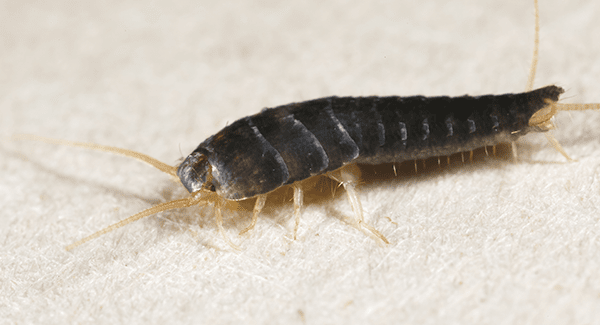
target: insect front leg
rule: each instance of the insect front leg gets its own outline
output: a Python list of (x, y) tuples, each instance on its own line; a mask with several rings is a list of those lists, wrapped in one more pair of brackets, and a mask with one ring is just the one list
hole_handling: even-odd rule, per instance
[(257, 222), (258, 216), (264, 207), (266, 201), (267, 195), (259, 195), (256, 200), (256, 202), (253, 210), (253, 214), (252, 218), (251, 223), (248, 227), (240, 231), (239, 235), (241, 235), (253, 229), (255, 226)]
[(223, 222), (222, 209), (226, 202), (225, 200), (221, 198), (217, 198), (217, 201), (215, 205), (216, 222), (218, 227), (219, 232), (223, 238), (227, 243), (229, 246), (237, 250), (241, 250), (241, 248), (237, 245), (232, 242), (226, 234), (223, 226)]

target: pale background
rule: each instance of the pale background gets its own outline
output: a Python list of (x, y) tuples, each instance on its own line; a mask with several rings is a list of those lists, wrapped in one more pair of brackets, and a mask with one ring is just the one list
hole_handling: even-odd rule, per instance
[[(361, 186), (361, 198), (368, 218), (392, 243), (384, 247), (342, 221), (352, 213), (344, 195), (306, 205), (297, 241), (290, 240), (292, 203), (271, 205), (250, 235), (236, 236), (250, 221), (245, 213), (226, 220), (227, 234), (244, 249), (234, 252), (218, 234), (211, 212), (191, 209), (150, 217), (66, 253), (63, 246), (147, 207), (186, 194), (167, 177), (139, 162), (100, 153), (39, 143), (5, 141), (11, 134), (24, 133), (117, 146), (142, 152), (172, 164), (226, 124), (267, 107), (331, 95), (475, 95), (523, 91), (533, 48), (533, 1), (478, 0), (414, 1), (100, 1), (0, 1), (0, 225), (0, 323), (203, 323), (296, 324), (475, 323), (586, 324), (600, 320), (600, 112), (561, 113), (555, 135), (576, 162), (568, 163), (537, 134), (519, 143), (524, 163), (490, 159), (487, 163), (454, 167), (416, 177), (399, 177)], [(600, 3), (596, 1), (541, 0), (541, 51), (536, 87), (554, 83), (566, 88), (565, 102), (600, 102)]]

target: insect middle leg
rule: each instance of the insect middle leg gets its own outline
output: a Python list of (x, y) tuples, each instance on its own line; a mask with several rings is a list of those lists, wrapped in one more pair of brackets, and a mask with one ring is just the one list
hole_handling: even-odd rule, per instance
[[(297, 233), (298, 231), (301, 212), (301, 209), (303, 205), (304, 193), (300, 185), (295, 184), (293, 185), (294, 193), (293, 199), (294, 201), (294, 217), (295, 221), (294, 232), (294, 240), (297, 239)], [(239, 235), (242, 235), (254, 228), (258, 220), (258, 216), (264, 207), (266, 201), (267, 195), (258, 195), (253, 211), (253, 214), (251, 224), (240, 232)]]

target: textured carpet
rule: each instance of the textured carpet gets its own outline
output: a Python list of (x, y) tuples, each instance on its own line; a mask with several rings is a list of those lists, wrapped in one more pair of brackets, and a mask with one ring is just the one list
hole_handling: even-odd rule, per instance
[[(242, 237), (236, 234), (251, 222), (247, 211), (226, 210), (225, 232), (243, 250), (233, 251), (219, 235), (212, 210), (194, 208), (168, 212), (142, 220), (67, 252), (63, 247), (119, 220), (158, 203), (185, 196), (185, 190), (161, 173), (133, 160), (95, 152), (28, 141), (7, 141), (11, 134), (24, 133), (117, 146), (142, 152), (174, 165), (200, 142), (234, 120), (268, 107), (332, 95), (477, 95), (524, 91), (533, 47), (534, 13), (530, 1), (338, 1), (206, 1), (2, 2), (0, 13), (0, 205), (0, 322), (51, 324), (65, 323), (346, 324), (424, 323), (585, 324), (600, 320), (600, 112), (560, 113), (554, 135), (576, 162), (568, 162), (539, 135), (529, 135), (519, 143), (520, 162), (481, 157), (473, 165), (455, 156), (449, 167), (426, 166), (418, 175), (373, 175), (364, 178), (359, 194), (368, 220), (391, 241), (385, 246), (344, 222), (352, 213), (343, 191), (325, 185), (324, 193), (309, 192), (296, 241), (291, 239), (293, 224), (289, 191), (269, 201), (255, 229)], [(565, 87), (564, 102), (600, 102), (600, 3), (596, 1), (541, 1), (541, 50), (536, 86), (555, 84)]]

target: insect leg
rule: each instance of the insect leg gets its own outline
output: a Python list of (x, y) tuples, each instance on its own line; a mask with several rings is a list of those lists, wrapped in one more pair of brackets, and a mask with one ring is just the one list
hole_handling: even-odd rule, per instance
[(303, 205), (303, 201), (304, 193), (302, 189), (299, 185), (295, 185), (293, 186), (294, 190), (294, 217), (295, 221), (294, 232), (294, 239), (295, 241), (297, 237), (297, 233), (299, 225), (300, 217), (300, 212)]
[(233, 243), (226, 234), (224, 229), (223, 224), (222, 208), (226, 200), (219, 198), (215, 205), (216, 221), (219, 231), (219, 232), (228, 245), (237, 250), (241, 250), (241, 248)]
[(338, 170), (328, 174), (329, 177), (341, 183), (345, 189), (355, 215), (353, 222), (359, 229), (366, 229), (373, 235), (385, 243), (390, 244), (386, 237), (373, 227), (364, 221), (362, 205), (358, 197), (356, 187), (358, 182), (357, 182), (360, 172), (359, 167), (353, 164), (339, 169)]
[(516, 142), (512, 141), (514, 142), (511, 142), (511, 146), (513, 159), (515, 162), (518, 160), (517, 147)]
[(267, 195), (259, 195), (257, 198), (253, 211), (253, 214), (251, 224), (246, 228), (239, 233), (239, 235), (242, 235), (247, 232), (251, 230), (255, 227), (258, 217), (264, 206), (266, 201)]

